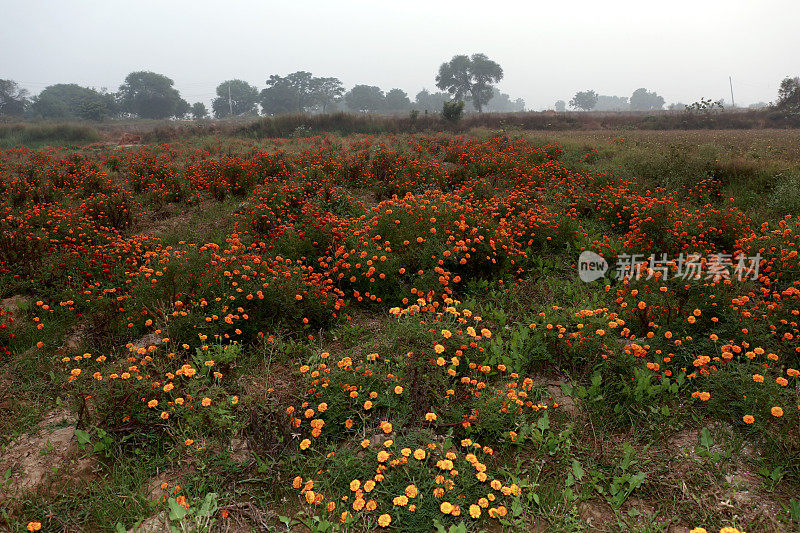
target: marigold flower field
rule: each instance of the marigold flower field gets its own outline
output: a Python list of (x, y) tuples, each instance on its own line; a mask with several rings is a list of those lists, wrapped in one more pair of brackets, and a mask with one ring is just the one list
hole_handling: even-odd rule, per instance
[[(795, 213), (773, 212), (759, 220), (714, 176), (699, 176), (690, 187), (674, 187), (587, 167), (588, 150), (578, 166), (564, 162), (562, 147), (506, 136), (431, 135), (285, 138), (260, 144), (229, 140), (121, 148), (104, 145), (0, 151), (0, 297), (22, 297), (24, 304), (0, 309), (1, 380), (19, 391), (4, 400), (3, 432), (9, 445), (55, 405), (74, 414), (77, 455), (96, 459), (88, 487), (69, 477), (67, 464), (32, 491), (10, 488), (0, 494), (1, 519), (13, 530), (135, 530), (152, 517), (184, 530), (399, 531), (547, 531), (616, 530), (635, 531), (779, 531), (800, 525), (800, 352), (800, 221)], [(588, 250), (603, 257), (611, 268), (589, 284), (578, 280), (578, 256)], [(636, 275), (617, 276), (625, 257), (641, 257)], [(98, 489), (105, 493), (79, 513), (73, 505)], [(697, 275), (679, 276), (688, 256), (697, 258)], [(245, 443), (246, 459), (234, 457), (233, 442)], [(730, 270), (711, 269), (720, 256), (730, 260)], [(131, 502), (113, 510), (103, 503), (119, 498)], [(9, 464), (6, 480), (26, 475)]]

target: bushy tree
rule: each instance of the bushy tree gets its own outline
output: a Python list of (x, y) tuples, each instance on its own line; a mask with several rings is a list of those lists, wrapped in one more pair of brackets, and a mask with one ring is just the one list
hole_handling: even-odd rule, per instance
[(296, 111), (297, 99), (296, 91), (287, 79), (273, 74), (267, 82), (267, 87), (261, 91), (259, 100), (262, 109), (262, 113), (266, 115), (276, 115)]
[(640, 88), (635, 90), (630, 98), (630, 109), (633, 110), (643, 111), (650, 110), (658, 110), (662, 109), (665, 102), (664, 98), (658, 95), (654, 92), (649, 92), (644, 88)]
[(261, 91), (260, 97), (263, 113), (268, 114), (276, 114), (292, 112), (306, 112), (318, 107), (324, 112), (334, 103), (340, 99), (344, 91), (341, 81), (336, 78), (328, 77), (314, 77), (310, 72), (298, 71), (283, 77), (276, 75), (271, 75), (267, 82), (267, 87)]
[(520, 112), (525, 110), (525, 104), (524, 100), (520, 98), (513, 100), (511, 98), (508, 94), (502, 92), (495, 87), (493, 90), (493, 95), (486, 107), (486, 110), (490, 112), (500, 112), (504, 113), (515, 112)]
[(800, 111), (800, 77), (793, 77), (795, 78), (785, 77), (779, 86), (777, 108), (795, 111)]
[(443, 119), (449, 122), (454, 123), (458, 122), (463, 117), (464, 102), (460, 100), (456, 101), (444, 102), (442, 107), (441, 114)]
[(385, 109), (385, 96), (382, 90), (378, 86), (357, 85), (347, 92), (344, 98), (349, 109), (362, 112), (377, 112)]
[(491, 60), (484, 54), (479, 53), (471, 56), (463, 55), (456, 55), (448, 62), (442, 64), (436, 77), (436, 84), (439, 89), (448, 91), (452, 95), (454, 100), (469, 100), (478, 112), (482, 111), (493, 95), (493, 84), (503, 79), (503, 71), (499, 64)]
[(311, 100), (317, 104), (320, 108), (322, 113), (326, 112), (330, 106), (340, 101), (345, 91), (341, 81), (337, 78), (333, 77), (314, 77), (311, 81)]
[(394, 88), (387, 92), (385, 96), (385, 110), (389, 112), (404, 112), (410, 109), (411, 103), (406, 92), (400, 89)]
[(216, 89), (217, 96), (212, 102), (212, 109), (215, 117), (220, 118), (253, 114), (257, 114), (257, 103), (259, 98), (259, 94), (257, 88), (242, 80), (238, 79), (234, 79), (225, 81), (219, 84)]
[(566, 110), (566, 102), (562, 100), (558, 100), (557, 102), (556, 100), (554, 107), (556, 112), (565, 112)]
[(191, 113), (194, 120), (199, 120), (208, 117), (208, 111), (204, 103), (201, 102), (197, 102), (192, 105), (191, 109)]
[(421, 111), (425, 111), (429, 113), (438, 113), (442, 108), (444, 103), (451, 101), (451, 96), (445, 92), (430, 93), (427, 89), (424, 89), (415, 95), (415, 101), (411, 106), (416, 110)]
[(597, 93), (593, 90), (588, 90), (586, 91), (581, 91), (576, 93), (569, 103), (570, 107), (577, 109), (581, 109), (585, 111), (588, 111), (594, 108), (598, 99)]
[(602, 95), (598, 95), (596, 104), (593, 109), (596, 111), (623, 111), (628, 110), (630, 106), (627, 97), (614, 96)]
[(137, 71), (129, 74), (119, 89), (119, 99), (122, 111), (131, 115), (142, 118), (159, 119), (173, 117), (184, 108), (179, 92), (173, 86), (173, 80), (163, 75), (147, 71)]
[(115, 99), (111, 94), (80, 86), (76, 84), (56, 84), (47, 87), (38, 95), (34, 97), (30, 106), (30, 111), (33, 116), (48, 119), (75, 119), (99, 121), (114, 115), (116, 106)]
[(19, 86), (15, 81), (8, 79), (0, 79), (0, 116), (22, 116), (29, 102), (28, 98), (28, 92)]

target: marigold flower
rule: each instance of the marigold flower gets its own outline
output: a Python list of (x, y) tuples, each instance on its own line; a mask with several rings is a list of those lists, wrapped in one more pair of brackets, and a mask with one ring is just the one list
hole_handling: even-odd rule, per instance
[(780, 417), (784, 415), (782, 407), (775, 406), (771, 408), (771, 414), (776, 417)]
[(391, 516), (388, 514), (383, 514), (379, 516), (378, 521), (379, 526), (383, 527), (387, 527), (390, 525), (391, 521)]
[(305, 450), (310, 447), (311, 441), (308, 439), (304, 439), (300, 442), (300, 446), (299, 444), (301, 450)]
[(754, 417), (751, 415), (748, 414), (743, 416), (743, 420), (746, 424), (750, 424), (754, 423), (755, 420)]

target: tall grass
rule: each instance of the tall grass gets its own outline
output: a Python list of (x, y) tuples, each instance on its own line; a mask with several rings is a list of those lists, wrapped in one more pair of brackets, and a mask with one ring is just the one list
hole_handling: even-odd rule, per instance
[(35, 147), (47, 145), (59, 145), (82, 144), (100, 141), (100, 135), (98, 131), (90, 126), (67, 123), (55, 123), (53, 124), (16, 124), (0, 126), (0, 148), (9, 148), (19, 146)]

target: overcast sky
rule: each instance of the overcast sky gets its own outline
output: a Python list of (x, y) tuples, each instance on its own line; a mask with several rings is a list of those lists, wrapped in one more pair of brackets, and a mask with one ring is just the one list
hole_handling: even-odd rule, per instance
[(668, 102), (692, 103), (702, 97), (731, 99), (727, 76), (732, 76), (735, 101), (740, 105), (775, 100), (781, 78), (800, 75), (800, 0), (655, 1), (446, 1), (326, 0), (285, 1), (203, 0), (62, 0), (0, 0), (0, 78), (13, 78), (35, 95), (50, 83), (73, 83), (116, 90), (129, 72), (148, 69), (169, 76), (186, 101), (210, 103), (217, 85), (225, 79), (241, 78), (262, 89), (269, 75), (305, 70), (319, 76), (338, 76), (347, 88), (357, 84), (379, 85), (383, 90), (400, 87), (412, 98), (423, 87), (433, 90), (439, 65), (456, 54), (482, 52), (503, 66), (505, 76), (498, 88), (515, 98), (522, 97), (530, 110), (549, 109), (558, 98), (568, 101), (577, 90), (592, 89), (604, 95), (629, 96), (639, 86), (658, 92)]

